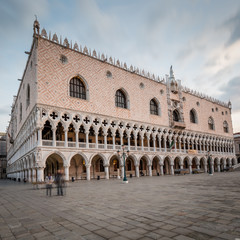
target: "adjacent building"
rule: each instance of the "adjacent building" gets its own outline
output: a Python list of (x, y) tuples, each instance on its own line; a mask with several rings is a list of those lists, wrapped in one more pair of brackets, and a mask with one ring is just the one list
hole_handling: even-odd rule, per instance
[(237, 163), (240, 163), (240, 132), (236, 133), (233, 134), (234, 138), (235, 150), (237, 161)]
[(35, 20), (32, 45), (18, 92), (13, 102), (7, 140), (8, 164), (7, 173), (10, 178), (26, 179), (30, 182), (43, 181), (45, 175), (49, 173), (55, 175), (58, 169), (64, 170), (66, 180), (73, 178), (78, 179), (107, 178), (123, 175), (124, 165), (124, 160), (118, 156), (117, 152), (124, 144), (126, 149), (126, 171), (128, 176), (155, 175), (174, 174), (176, 169), (188, 169), (189, 173), (196, 169), (207, 171), (207, 156), (211, 155), (211, 164), (214, 171), (220, 171), (227, 167), (236, 164), (231, 115), (231, 103), (225, 103), (190, 89), (181, 85), (181, 81), (176, 79), (171, 66), (169, 75), (159, 77), (146, 71), (133, 66), (128, 66), (117, 59), (101, 54), (75, 43), (69, 42), (67, 38), (63, 39), (55, 34), (47, 34), (45, 29), (40, 30), (40, 24)]
[(0, 132), (0, 179), (5, 179), (7, 176), (6, 172), (7, 164), (7, 156), (6, 139), (6, 133), (4, 133)]

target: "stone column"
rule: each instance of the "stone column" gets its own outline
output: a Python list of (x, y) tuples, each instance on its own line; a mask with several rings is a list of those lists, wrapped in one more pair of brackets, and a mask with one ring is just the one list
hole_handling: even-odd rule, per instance
[(113, 145), (113, 150), (115, 150), (115, 133), (112, 133)]
[(140, 178), (139, 177), (139, 165), (135, 165), (135, 171), (136, 177)]
[(163, 140), (164, 138), (164, 152), (167, 152), (166, 137), (164, 136)]
[(38, 146), (42, 146), (42, 130), (40, 127), (38, 130)]
[(152, 165), (148, 165), (149, 172), (149, 176), (152, 176)]
[(161, 153), (161, 135), (158, 135), (159, 146), (159, 150)]
[(107, 149), (107, 133), (104, 133), (104, 149)]
[(136, 152), (137, 150), (137, 134), (134, 134), (135, 148)]
[(183, 141), (184, 153), (186, 152), (186, 146), (185, 139), (183, 139)]
[(28, 172), (28, 182), (32, 182), (31, 169), (29, 167)]
[(143, 152), (144, 150), (144, 146), (143, 145), (144, 143), (143, 142), (144, 136), (140, 135), (141, 137), (141, 147)]
[(39, 167), (38, 169), (37, 167), (37, 181), (40, 182), (44, 182), (44, 168), (43, 167)]
[(130, 152), (130, 135), (127, 136), (128, 140), (128, 149)]
[(181, 139), (180, 138), (178, 139), (179, 143), (179, 151), (181, 154), (181, 149), (182, 151), (181, 146)]
[(220, 166), (219, 162), (217, 166), (218, 172), (220, 172)]
[(156, 152), (156, 138), (157, 137), (153, 136), (153, 144), (154, 152)]
[(105, 178), (108, 179), (109, 179), (109, 165), (105, 165), (104, 167), (105, 173)]
[(171, 166), (171, 175), (174, 175), (174, 169), (173, 165), (169, 165)]
[(181, 164), (180, 167), (180, 169), (183, 169), (183, 164)]
[(193, 165), (189, 164), (189, 173), (192, 174), (192, 166)]
[(86, 168), (87, 180), (90, 181), (90, 165), (86, 165)]
[(120, 136), (120, 141), (122, 147), (123, 144), (123, 132), (119, 132)]
[(85, 131), (86, 141), (86, 147), (88, 150), (89, 146), (89, 131)]
[(160, 165), (160, 175), (164, 176), (162, 175), (164, 175), (163, 169), (163, 165)]
[(52, 128), (53, 138), (53, 147), (56, 147), (56, 128)]
[(68, 145), (68, 129), (64, 129), (65, 137), (64, 147), (66, 147), (67, 149)]
[(76, 148), (79, 148), (79, 132), (78, 128), (75, 132), (76, 146)]
[(96, 144), (95, 142), (95, 148), (98, 149), (98, 131), (95, 131), (95, 140)]
[(174, 152), (177, 152), (176, 141), (176, 137), (174, 137)]
[(69, 181), (69, 166), (64, 166), (65, 180), (65, 181)]
[(147, 139), (147, 143), (148, 151), (150, 151), (150, 136), (148, 134)]
[(36, 169), (34, 168), (32, 168), (32, 182), (36, 182)]

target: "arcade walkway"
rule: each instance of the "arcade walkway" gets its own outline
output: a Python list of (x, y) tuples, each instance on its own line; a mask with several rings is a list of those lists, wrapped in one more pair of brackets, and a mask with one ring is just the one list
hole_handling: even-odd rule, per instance
[(133, 178), (129, 179), (129, 184), (123, 184), (121, 180), (113, 179), (107, 180), (79, 181), (69, 184), (66, 196), (60, 197), (56, 196), (56, 189), (53, 189), (54, 197), (45, 197), (45, 190), (33, 190), (31, 184), (0, 180), (0, 239), (22, 239), (26, 240), (31, 239), (93, 239), (109, 239), (114, 240), (127, 239), (174, 239), (178, 240), (185, 239), (235, 239), (240, 238), (240, 192), (239, 188), (240, 172), (215, 173), (212, 177), (206, 174), (180, 176), (150, 177)]

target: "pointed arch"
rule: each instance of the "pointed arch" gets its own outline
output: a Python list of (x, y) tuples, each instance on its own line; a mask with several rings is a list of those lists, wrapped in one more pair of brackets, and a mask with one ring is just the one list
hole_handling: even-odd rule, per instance
[(69, 95), (72, 97), (79, 98), (85, 100), (89, 100), (89, 88), (87, 82), (81, 75), (77, 74), (77, 75), (70, 79), (69, 84)]
[(157, 98), (156, 99), (155, 97), (151, 99), (150, 102), (150, 114), (155, 115), (161, 116), (161, 112), (160, 103)]
[(175, 109), (172, 114), (173, 114), (173, 121), (177, 122), (181, 122), (179, 121), (181, 120), (179, 111), (176, 109)]
[(194, 108), (190, 110), (190, 122), (193, 123), (197, 124), (198, 123), (198, 119), (196, 110)]
[(123, 88), (121, 88), (117, 90), (115, 94), (115, 106), (118, 107), (127, 109), (131, 109), (130, 108), (129, 93), (128, 95), (127, 91)]

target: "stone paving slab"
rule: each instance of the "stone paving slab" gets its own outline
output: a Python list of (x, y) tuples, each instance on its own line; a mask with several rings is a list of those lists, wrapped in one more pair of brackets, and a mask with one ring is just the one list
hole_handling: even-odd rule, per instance
[(23, 240), (38, 239), (98, 240), (105, 239), (118, 240), (139, 239), (146, 240), (157, 239), (196, 240), (217, 239), (221, 240), (226, 239), (235, 240), (240, 238), (240, 172), (230, 172), (228, 173), (215, 173), (212, 177), (207, 174), (177, 176), (165, 176), (130, 178), (128, 184), (123, 184), (121, 180), (113, 179), (69, 182), (65, 196), (56, 196), (56, 189), (53, 189), (52, 197), (47, 197), (45, 189), (33, 190), (32, 185), (5, 180), (0, 180), (0, 240), (23, 239)]

